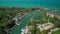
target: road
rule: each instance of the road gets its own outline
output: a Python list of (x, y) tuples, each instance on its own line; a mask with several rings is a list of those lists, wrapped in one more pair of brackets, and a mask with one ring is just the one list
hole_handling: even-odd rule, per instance
[(29, 13), (25, 15), (24, 14), (24, 18), (23, 15), (19, 25), (15, 25), (11, 32), (9, 33), (12, 34), (21, 34), (21, 29), (25, 27), (29, 22), (31, 18), (39, 18), (36, 16), (40, 16), (41, 11), (33, 11)]

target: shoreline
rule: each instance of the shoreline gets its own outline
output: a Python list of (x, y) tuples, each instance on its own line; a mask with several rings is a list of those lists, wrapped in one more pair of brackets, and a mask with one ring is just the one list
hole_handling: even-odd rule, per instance
[(0, 8), (14, 8), (12, 7), (19, 8), (39, 8), (43, 7), (44, 8), (53, 8), (60, 9), (60, 8), (55, 7), (51, 7), (41, 6), (0, 6)]

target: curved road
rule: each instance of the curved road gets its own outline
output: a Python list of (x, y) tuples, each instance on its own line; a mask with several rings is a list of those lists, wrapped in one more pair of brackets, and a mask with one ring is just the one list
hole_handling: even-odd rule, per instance
[(25, 27), (28, 23), (31, 18), (39, 18), (37, 17), (42, 15), (39, 15), (43, 12), (41, 11), (33, 11), (29, 13), (25, 15), (24, 14), (24, 18), (23, 15), (19, 25), (15, 25), (11, 32), (9, 33), (12, 34), (21, 34), (21, 29)]

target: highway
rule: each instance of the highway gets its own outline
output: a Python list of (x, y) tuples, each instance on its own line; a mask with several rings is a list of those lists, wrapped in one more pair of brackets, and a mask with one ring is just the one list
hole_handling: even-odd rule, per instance
[(40, 17), (42, 12), (43, 11), (33, 11), (23, 16), (22, 17), (22, 18), (19, 25), (15, 25), (11, 32), (9, 33), (12, 34), (21, 34), (21, 29), (25, 27), (29, 22), (31, 18), (34, 19), (36, 18), (37, 20), (39, 15)]

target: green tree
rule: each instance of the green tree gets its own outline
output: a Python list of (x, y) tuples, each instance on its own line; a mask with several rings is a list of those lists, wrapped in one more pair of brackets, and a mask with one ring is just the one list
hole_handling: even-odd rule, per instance
[(47, 32), (48, 31), (45, 30), (41, 31), (41, 34), (47, 34)]

